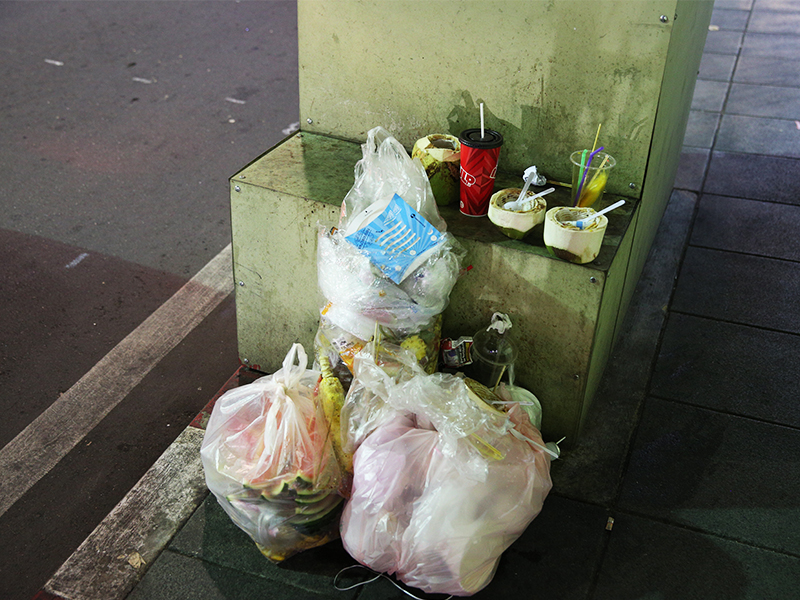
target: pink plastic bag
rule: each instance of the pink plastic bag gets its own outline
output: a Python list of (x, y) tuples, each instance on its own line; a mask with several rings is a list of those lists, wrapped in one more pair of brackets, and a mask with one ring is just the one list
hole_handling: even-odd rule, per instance
[[(445, 434), (449, 421), (441, 416), (460, 402), (438, 414), (426, 415), (423, 410), (395, 414), (391, 421), (379, 425), (360, 445), (354, 456), (354, 478), (352, 493), (342, 516), (341, 534), (344, 547), (357, 561), (373, 570), (394, 575), (403, 583), (427, 592), (465, 596), (474, 594), (491, 582), (501, 555), (540, 512), (545, 498), (552, 486), (549, 473), (550, 459), (539, 446), (544, 446), (541, 436), (518, 405), (513, 405), (507, 414), (494, 411), (473, 430), (462, 424)], [(400, 393), (407, 408), (426, 388), (434, 398), (444, 385), (450, 398), (465, 384), (457, 378), (439, 374), (435, 376), (417, 375), (412, 381), (399, 384), (390, 392), (389, 404)]]

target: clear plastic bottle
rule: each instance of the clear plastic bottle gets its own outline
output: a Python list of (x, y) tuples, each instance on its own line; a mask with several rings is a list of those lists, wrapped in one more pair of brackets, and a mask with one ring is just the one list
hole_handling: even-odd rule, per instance
[(476, 332), (473, 338), (472, 354), (473, 362), (468, 375), (491, 389), (495, 388), (501, 381), (506, 381), (510, 384), (514, 384), (514, 365), (517, 355), (517, 349), (510, 337), (509, 332), (512, 326), (510, 318), (506, 315), (501, 313), (494, 313), (489, 326)]

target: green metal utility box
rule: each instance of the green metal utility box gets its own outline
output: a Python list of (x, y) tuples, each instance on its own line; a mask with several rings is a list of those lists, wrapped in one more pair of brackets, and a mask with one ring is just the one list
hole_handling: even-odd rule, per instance
[[(440, 209), (451, 231), (467, 249), (471, 271), (457, 282), (444, 317), (444, 336), (471, 335), (497, 311), (509, 313), (520, 351), (516, 381), (536, 394), (544, 407), (543, 434), (576, 441), (671, 192), (713, 1), (677, 0), (421, 1), (298, 0), (301, 131), (268, 151), (231, 178), (232, 226), (240, 360), (267, 373), (278, 368), (290, 344), (298, 340), (310, 350), (324, 301), (317, 288), (316, 224), (336, 225), (341, 201), (354, 182), (353, 168), (361, 156), (360, 146), (371, 128), (382, 125), (409, 150), (417, 139), (433, 133), (457, 134), (480, 123), (479, 104), (485, 104), (485, 125), (504, 134), (496, 188), (521, 187), (523, 170), (533, 164), (551, 181), (570, 182), (570, 152), (591, 147), (600, 124), (599, 142), (617, 161), (603, 204), (624, 198), (627, 206), (612, 213), (600, 256), (590, 264), (578, 265), (549, 256), (538, 231), (522, 242), (505, 238), (488, 220), (465, 217), (454, 208)], [(569, 203), (569, 190), (561, 187), (548, 197), (548, 206)]]

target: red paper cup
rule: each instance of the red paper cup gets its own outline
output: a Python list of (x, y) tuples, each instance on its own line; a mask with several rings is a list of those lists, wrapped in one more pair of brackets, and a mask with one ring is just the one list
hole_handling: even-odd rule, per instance
[(500, 149), (503, 143), (503, 138), (501, 134), (493, 130), (485, 129), (482, 137), (480, 128), (464, 130), (460, 135), (461, 151), (460, 178), (460, 212), (468, 216), (480, 217), (487, 215), (490, 198), (493, 193)]

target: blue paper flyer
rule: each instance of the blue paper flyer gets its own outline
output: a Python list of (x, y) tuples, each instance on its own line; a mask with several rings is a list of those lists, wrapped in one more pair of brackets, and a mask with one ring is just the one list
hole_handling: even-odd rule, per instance
[(377, 202), (358, 215), (345, 233), (345, 238), (369, 257), (372, 263), (380, 269), (391, 281), (398, 284), (426, 260), (427, 256), (441, 241), (443, 235), (398, 195), (394, 194), (390, 201)]

